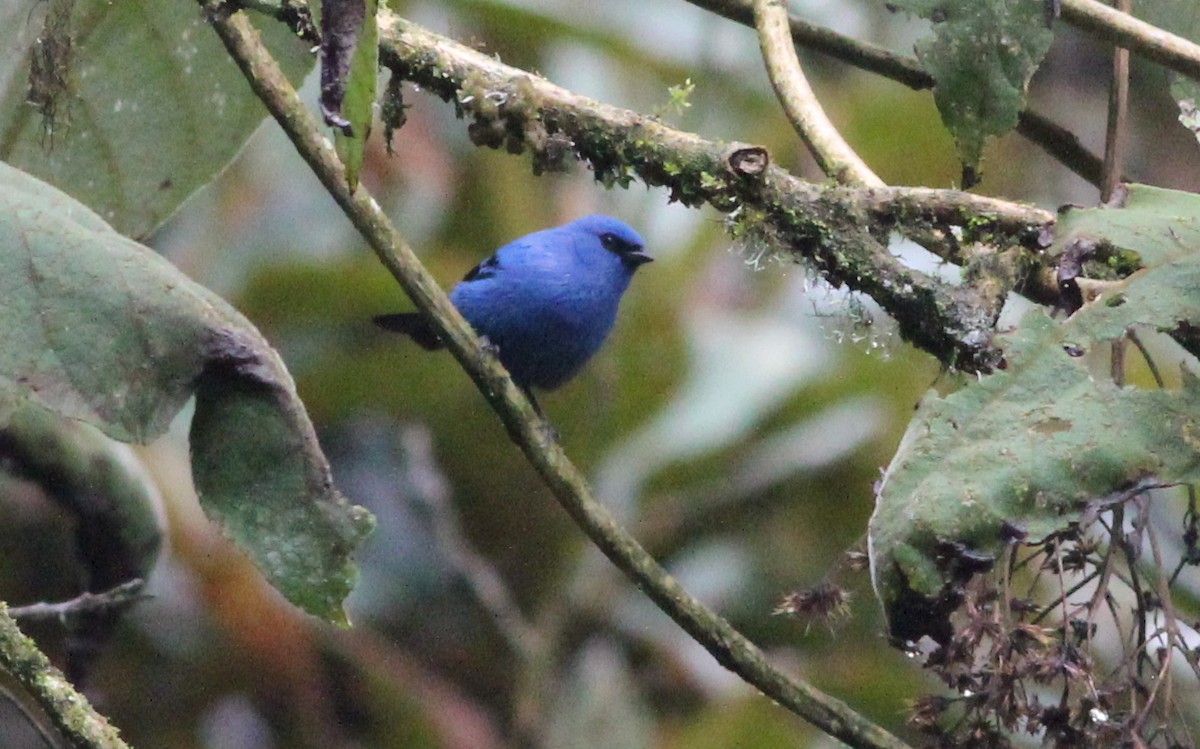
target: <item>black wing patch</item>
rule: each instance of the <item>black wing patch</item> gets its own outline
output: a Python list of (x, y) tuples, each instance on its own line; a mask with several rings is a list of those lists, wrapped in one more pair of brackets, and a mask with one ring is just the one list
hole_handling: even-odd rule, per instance
[(500, 267), (499, 256), (494, 254), (480, 263), (476, 266), (464, 276), (463, 282), (471, 282), (477, 280), (490, 278), (494, 276)]

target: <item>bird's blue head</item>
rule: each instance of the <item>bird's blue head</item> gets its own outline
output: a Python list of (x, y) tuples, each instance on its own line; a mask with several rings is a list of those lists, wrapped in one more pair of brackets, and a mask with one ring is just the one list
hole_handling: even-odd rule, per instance
[(603, 248), (620, 259), (630, 272), (645, 263), (652, 262), (653, 258), (644, 251), (645, 242), (638, 233), (622, 221), (605, 215), (594, 214), (579, 219), (563, 227), (579, 231), (595, 237)]

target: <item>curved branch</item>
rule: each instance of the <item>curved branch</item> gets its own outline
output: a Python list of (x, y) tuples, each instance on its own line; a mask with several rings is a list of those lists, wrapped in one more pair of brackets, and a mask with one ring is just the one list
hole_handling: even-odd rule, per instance
[(842, 184), (866, 187), (882, 187), (886, 184), (874, 173), (842, 137), (824, 112), (802, 70), (790, 32), (787, 10), (783, 0), (754, 0), (755, 24), (762, 52), (770, 80), (781, 105), (793, 126), (809, 148), (823, 171)]
[(241, 12), (225, 17), (213, 0), (203, 0), (217, 33), (255, 91), (325, 187), (419, 309), (434, 318), (443, 329), (450, 350), (500, 416), (510, 434), (566, 511), (613, 563), (721, 663), (772, 698), (832, 736), (863, 749), (906, 749), (907, 745), (840, 702), (774, 668), (759, 649), (725, 621), (686, 592), (592, 496), (584, 478), (567, 457), (548, 424), (536, 415), (530, 403), (493, 356), (484, 350), (476, 336), (364, 187), (350, 192), (341, 166), (318, 126), (259, 39), (258, 35)]
[(0, 667), (12, 675), (29, 693), (48, 715), (51, 721), (73, 747), (84, 749), (130, 749), (120, 738), (117, 731), (103, 716), (96, 712), (86, 698), (75, 689), (61, 672), (53, 666), (32, 640), (22, 633), (4, 603), (0, 601)]
[[(1196, 80), (1200, 80), (1200, 45), (1165, 31), (1095, 0), (1060, 0), (1062, 20), (1118, 46), (1129, 48), (1132, 52)], [(789, 21), (796, 43), (868, 71), (882, 75), (915, 89), (932, 87), (935, 83), (913, 58), (901, 56), (876, 46), (859, 41), (792, 16)], [(750, 0), (685, 0), (692, 4), (747, 26), (754, 27)]]
[[(884, 48), (847, 36), (789, 14), (788, 23), (794, 44), (832, 57), (847, 64), (892, 80), (914, 90), (932, 89), (936, 83), (915, 58), (896, 54)], [(1019, 115), (1016, 132), (1041, 148), (1073, 172), (1099, 189), (1101, 182), (1102, 160), (1086, 148), (1076, 135), (1033, 110), (1026, 110)], [(755, 26), (751, 0), (686, 0), (691, 4), (750, 28)]]

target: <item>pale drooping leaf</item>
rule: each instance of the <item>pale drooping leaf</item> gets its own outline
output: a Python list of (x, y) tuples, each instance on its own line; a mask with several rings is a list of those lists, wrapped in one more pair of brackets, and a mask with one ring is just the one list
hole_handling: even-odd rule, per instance
[(1008, 367), (945, 397), (932, 394), (923, 401), (879, 488), (876, 507), (869, 529), (873, 578), (895, 636), (912, 641), (926, 634), (942, 640), (950, 634), (948, 616), (957, 603), (957, 588), (974, 573), (986, 569), (1008, 540), (1040, 538), (1081, 518), (1082, 514), (1153, 484), (1196, 480), (1200, 475), (1200, 380), (1187, 370), (1178, 389), (1122, 387), (1089, 371), (1085, 353), (1124, 336), (1129, 328), (1173, 332), (1200, 322), (1200, 238), (1194, 224), (1200, 213), (1200, 196), (1135, 186), (1124, 209), (1071, 210), (1062, 217), (1054, 253), (1064, 255), (1080, 241), (1133, 254), (1145, 267), (1105, 286), (1102, 293), (1065, 321), (1055, 321), (1040, 309), (1030, 312), (1005, 343)]
[[(0, 159), (55, 185), (92, 208), (123, 235), (143, 238), (164, 221), (189, 195), (207, 183), (230, 162), (267, 114), (203, 17), (198, 4), (171, 0), (47, 0), (0, 4), (0, 120)], [(279, 22), (259, 22), (266, 41), (291, 81), (298, 83), (315, 62), (310, 50)]]
[(918, 41), (916, 51), (922, 67), (936, 79), (935, 100), (944, 123), (955, 139), (964, 170), (964, 181), (970, 181), (979, 164), (986, 138), (1007, 133), (1016, 126), (1019, 114), (1025, 108), (1027, 84), (1043, 58), (1053, 39), (1044, 4), (1035, 0), (895, 0), (892, 5), (934, 22), (934, 37)]
[(368, 512), (348, 504), (334, 488), (312, 427), (282, 361), (252, 325), (220, 298), (194, 283), (158, 255), (117, 233), (82, 204), (14, 168), (0, 164), (0, 424), (25, 400), (65, 416), (89, 422), (117, 440), (143, 442), (160, 435), (191, 396), (197, 399), (191, 434), (194, 479), (206, 511), (251, 555), (270, 582), (294, 603), (319, 616), (344, 622), (341, 605), (356, 577), (350, 556), (372, 527)]

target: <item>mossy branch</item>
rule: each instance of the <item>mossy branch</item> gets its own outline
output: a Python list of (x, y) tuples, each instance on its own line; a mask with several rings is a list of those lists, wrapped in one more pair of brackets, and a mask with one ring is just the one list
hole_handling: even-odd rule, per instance
[(918, 188), (851, 188), (816, 185), (799, 179), (771, 163), (767, 150), (753, 145), (712, 141), (670, 127), (655, 119), (588, 99), (389, 13), (380, 13), (381, 63), (399, 77), (453, 102), (459, 114), (472, 120), (468, 130), (477, 144), (531, 152), (535, 168), (560, 168), (573, 158), (585, 160), (601, 183), (627, 185), (636, 177), (650, 185), (666, 187), (672, 198), (692, 207), (707, 203), (731, 215), (734, 230), (754, 233), (814, 264), (830, 282), (868, 294), (897, 320), (902, 336), (946, 363), (968, 370), (989, 370), (1001, 357), (991, 344), (992, 328), (1004, 296), (972, 286), (951, 286), (905, 266), (887, 250), (888, 235), (893, 231), (917, 237), (941, 237), (942, 244), (932, 249), (954, 260), (958, 255), (954, 226), (964, 230), (968, 244), (982, 238), (1013, 266), (1004, 276), (1011, 279), (1040, 279), (1044, 275), (1027, 271), (1040, 262), (1034, 243), (1040, 231), (1054, 219), (1050, 213), (1026, 205), (953, 191)]
[(85, 697), (77, 691), (60, 671), (54, 667), (31, 639), (22, 633), (4, 603), (0, 601), (0, 667), (14, 677), (43, 709), (63, 737), (76, 749), (128, 749), (128, 745), (120, 739), (116, 728), (94, 709)]

